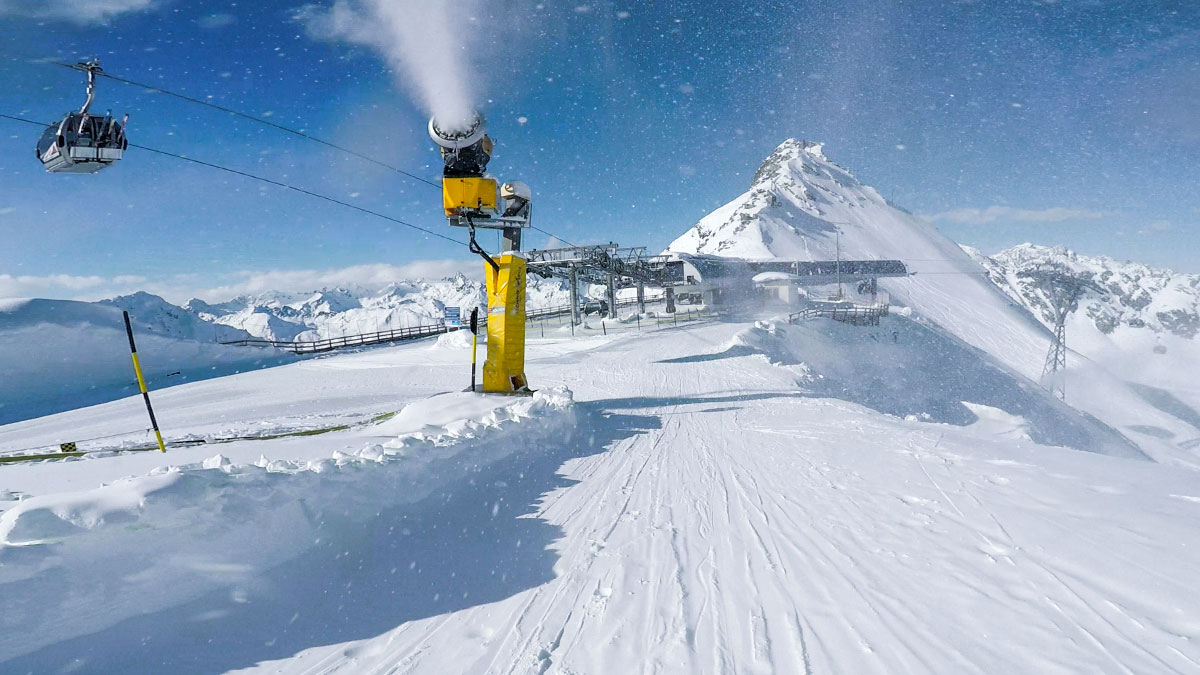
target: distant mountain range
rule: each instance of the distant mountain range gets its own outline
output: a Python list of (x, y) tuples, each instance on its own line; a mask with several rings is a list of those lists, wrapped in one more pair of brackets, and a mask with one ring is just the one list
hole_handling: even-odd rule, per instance
[(1112, 258), (1082, 256), (1062, 247), (1046, 247), (1026, 243), (987, 257), (971, 247), (963, 247), (987, 272), (990, 279), (1011, 297), (1026, 307), (1047, 326), (1053, 326), (1055, 316), (1050, 299), (1052, 290), (1023, 274), (1050, 266), (1067, 271), (1070, 275), (1104, 289), (1103, 293), (1088, 287), (1082, 294), (1075, 310), (1087, 317), (1098, 331), (1107, 335), (1122, 328), (1147, 329), (1151, 331), (1191, 339), (1200, 333), (1200, 275), (1178, 273), (1137, 263), (1118, 261)]

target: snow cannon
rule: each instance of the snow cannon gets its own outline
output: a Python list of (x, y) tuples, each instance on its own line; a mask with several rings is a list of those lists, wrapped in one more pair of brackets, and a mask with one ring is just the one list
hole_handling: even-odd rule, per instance
[[(526, 309), (525, 304), (526, 266), (520, 252), (522, 228), (530, 227), (532, 192), (528, 185), (519, 181), (501, 182), (485, 173), (493, 148), (493, 141), (486, 133), (486, 122), (481, 114), (475, 112), (468, 123), (452, 125), (431, 117), (428, 124), (429, 136), (439, 148), (444, 163), (443, 180), (443, 206), (449, 225), (469, 228), (469, 250), (484, 258), (487, 296), (487, 358), (483, 367), (482, 391), (486, 393), (529, 393), (524, 371)], [(494, 257), (486, 252), (476, 240), (476, 228), (502, 230), (503, 246), (501, 253)]]
[(447, 219), (452, 226), (509, 230), (529, 226), (531, 193), (527, 185), (518, 181), (500, 185), (496, 179), (485, 174), (494, 146), (492, 139), (487, 135), (485, 118), (476, 111), (468, 123), (453, 125), (441, 123), (436, 117), (430, 119), (428, 125), (429, 136), (439, 148), (444, 163), (443, 178), (443, 205)]

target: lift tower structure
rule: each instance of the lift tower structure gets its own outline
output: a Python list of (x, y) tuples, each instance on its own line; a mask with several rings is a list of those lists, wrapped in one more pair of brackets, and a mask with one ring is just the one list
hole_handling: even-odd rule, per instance
[(1069, 314), (1077, 308), (1080, 296), (1088, 290), (1107, 295), (1106, 290), (1092, 280), (1075, 276), (1068, 267), (1060, 263), (1046, 263), (1035, 269), (1019, 272), (1018, 276), (1034, 282), (1044, 289), (1052, 312), (1054, 321), (1052, 341), (1044, 363), (1041, 380), (1060, 400), (1066, 401), (1066, 362), (1067, 348), (1065, 322)]
[(605, 285), (607, 290), (610, 318), (616, 318), (616, 289), (635, 286), (638, 291), (639, 312), (645, 312), (645, 285), (668, 288), (683, 281), (683, 262), (668, 256), (645, 256), (646, 247), (621, 247), (614, 243), (601, 245), (580, 246), (530, 251), (526, 255), (529, 271), (545, 278), (556, 277), (568, 279), (573, 326), (580, 323), (577, 287), (580, 280)]

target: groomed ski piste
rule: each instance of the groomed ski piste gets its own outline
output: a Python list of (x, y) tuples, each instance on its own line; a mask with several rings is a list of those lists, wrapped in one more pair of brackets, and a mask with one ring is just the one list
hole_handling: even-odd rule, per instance
[[(1109, 456), (1058, 445), (1104, 431), (959, 341), (910, 317), (892, 315), (870, 330), (821, 319), (794, 327), (776, 322), (715, 322), (590, 338), (531, 338), (528, 374), (541, 390), (531, 397), (478, 397), (458, 391), (466, 381), (464, 335), (334, 356), (169, 388), (155, 397), (168, 436), (247, 433), (312, 419), (361, 420), (398, 410), (391, 418), (323, 435), (177, 449), (5, 466), (0, 544), (0, 668), (5, 672), (527, 673), (668, 672), (1197, 672), (1200, 592), (1194, 583), (1200, 492), (1193, 471), (1140, 459)], [(63, 427), (98, 436), (141, 412), (133, 398), (3, 427), (0, 444), (51, 438)], [(1025, 392), (1022, 416), (1001, 411), (995, 391)], [(956, 386), (945, 387), (946, 372), (928, 366), (934, 353), (950, 354)], [(864, 384), (885, 365), (895, 394)]]

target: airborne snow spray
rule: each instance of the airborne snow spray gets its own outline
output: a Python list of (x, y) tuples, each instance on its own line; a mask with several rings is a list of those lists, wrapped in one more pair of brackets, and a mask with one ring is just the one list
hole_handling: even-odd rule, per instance
[(427, 110), (444, 129), (453, 130), (458, 125), (468, 126), (474, 117), (475, 97), (469, 57), (474, 45), (480, 45), (479, 29), (482, 5), (481, 0), (338, 0), (326, 11), (308, 9), (300, 15), (313, 38), (342, 39), (374, 47), (404, 79)]

